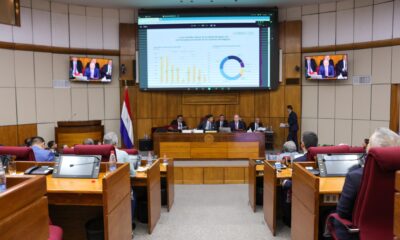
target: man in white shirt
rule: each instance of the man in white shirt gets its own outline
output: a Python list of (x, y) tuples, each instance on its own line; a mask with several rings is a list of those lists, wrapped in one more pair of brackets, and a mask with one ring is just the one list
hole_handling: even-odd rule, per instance
[(102, 78), (104, 78), (110, 80), (111, 80), (112, 76), (112, 60), (109, 60), (108, 63), (103, 66), (101, 70)]

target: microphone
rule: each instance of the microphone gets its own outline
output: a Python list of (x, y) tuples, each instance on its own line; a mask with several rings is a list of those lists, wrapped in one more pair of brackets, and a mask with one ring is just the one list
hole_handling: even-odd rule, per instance
[(86, 165), (88, 165), (100, 162), (101, 160), (100, 158), (96, 156), (91, 156), (95, 158), (95, 161), (85, 163), (71, 164), (68, 166), (71, 168), (75, 166)]

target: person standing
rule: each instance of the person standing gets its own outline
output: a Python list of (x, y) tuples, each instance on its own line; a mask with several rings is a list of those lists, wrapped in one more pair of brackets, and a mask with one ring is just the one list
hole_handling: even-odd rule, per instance
[(293, 110), (293, 109), (292, 105), (288, 105), (287, 108), (288, 114), (289, 112), (288, 119), (288, 132), (287, 141), (293, 141), (296, 145), (297, 150), (298, 148), (298, 144), (297, 133), (299, 128), (298, 125), (298, 120), (297, 115)]

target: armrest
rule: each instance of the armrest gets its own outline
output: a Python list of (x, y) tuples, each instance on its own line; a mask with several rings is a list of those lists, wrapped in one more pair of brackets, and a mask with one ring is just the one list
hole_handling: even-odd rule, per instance
[(329, 215), (327, 219), (327, 224), (331, 232), (332, 232), (333, 228), (332, 223), (331, 225), (331, 220), (334, 219), (336, 220), (346, 228), (349, 233), (358, 233), (359, 231), (359, 229), (354, 226), (352, 222), (346, 219), (341, 218), (337, 213), (333, 213)]

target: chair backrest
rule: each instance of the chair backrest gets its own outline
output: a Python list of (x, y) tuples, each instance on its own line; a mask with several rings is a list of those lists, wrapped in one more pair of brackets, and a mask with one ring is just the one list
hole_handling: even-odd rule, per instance
[(113, 151), (115, 152), (115, 147), (112, 145), (75, 145), (74, 148), (74, 153), (78, 155), (101, 155), (102, 157), (102, 162), (106, 162), (109, 161), (109, 157), (112, 150)]
[(352, 153), (354, 152), (350, 152), (350, 147), (347, 145), (341, 145), (337, 146), (327, 146), (315, 147), (311, 147), (308, 149), (307, 160), (308, 161), (315, 161), (315, 156), (316, 158), (317, 154), (322, 154), (341, 153)]
[(62, 154), (71, 154), (69, 155), (75, 154), (74, 148), (63, 148), (62, 150)]
[(1, 146), (0, 149), (0, 155), (15, 155), (17, 161), (35, 161), (35, 156), (33, 150), (29, 147), (9, 146)]
[(383, 240), (388, 239), (393, 239), (394, 196), (395, 172), (400, 169), (400, 147), (387, 147), (383, 148), (371, 148), (367, 156), (366, 163), (360, 189), (355, 206), (353, 216), (353, 222), (360, 230), (360, 239), (379, 239)]
[(349, 153), (365, 153), (366, 151), (367, 150), (363, 147), (349, 147)]
[(135, 149), (120, 149), (123, 151), (127, 152), (129, 156), (130, 155), (138, 155), (138, 151)]

